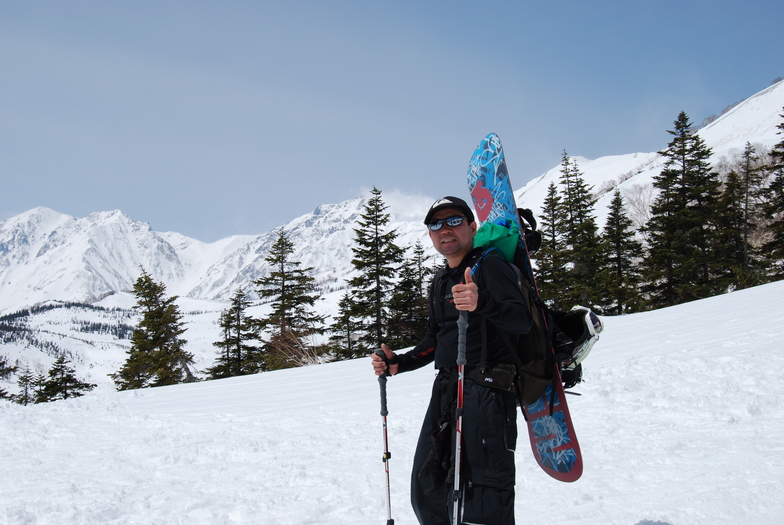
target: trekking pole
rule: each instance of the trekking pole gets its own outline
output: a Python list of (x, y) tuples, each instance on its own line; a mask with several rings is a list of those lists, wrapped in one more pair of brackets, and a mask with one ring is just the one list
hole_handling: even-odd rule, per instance
[[(387, 414), (388, 416), (386, 386), (388, 371), (386, 371), (378, 377), (380, 388), (381, 409), (380, 413), (383, 419), (383, 430), (384, 450), (383, 459), (386, 478), (387, 520), (386, 525), (394, 525), (394, 521), (391, 516), (391, 496), (390, 481), (388, 461), (391, 457), (389, 450), (387, 424)], [(374, 352), (378, 355), (387, 363), (386, 355), (383, 350), (379, 348)]]
[(464, 400), (464, 369), (466, 362), (466, 331), (468, 323), (466, 311), (460, 311), (457, 323), (458, 327), (458, 355), (457, 359), (458, 371), (455, 435), (455, 462), (452, 525), (458, 525), (461, 521), (460, 517), (461, 467), (462, 433), (463, 402)]

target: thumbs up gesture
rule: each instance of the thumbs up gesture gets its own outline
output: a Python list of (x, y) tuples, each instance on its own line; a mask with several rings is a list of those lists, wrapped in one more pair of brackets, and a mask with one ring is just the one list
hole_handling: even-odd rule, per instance
[(464, 283), (453, 286), (452, 291), (455, 306), (458, 310), (473, 311), (477, 308), (479, 295), (477, 285), (473, 282), (470, 268), (466, 268), (464, 278)]

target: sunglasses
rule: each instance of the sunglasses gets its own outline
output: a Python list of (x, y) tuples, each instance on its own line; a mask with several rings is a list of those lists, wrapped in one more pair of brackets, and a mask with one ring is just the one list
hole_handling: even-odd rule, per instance
[(451, 228), (454, 228), (462, 224), (467, 218), (463, 216), (454, 216), (444, 219), (436, 220), (428, 223), (428, 228), (432, 231), (437, 231), (441, 229), (445, 224)]

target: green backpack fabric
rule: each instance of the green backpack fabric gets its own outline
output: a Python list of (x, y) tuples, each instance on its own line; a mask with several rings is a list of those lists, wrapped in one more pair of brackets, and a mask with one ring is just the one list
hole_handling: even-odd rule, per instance
[(487, 249), (490, 248), (498, 248), (503, 254), (508, 263), (514, 263), (516, 256), (520, 239), (520, 233), (515, 223), (508, 227), (494, 223), (486, 222), (480, 226), (475, 235), (474, 240), (474, 247)]

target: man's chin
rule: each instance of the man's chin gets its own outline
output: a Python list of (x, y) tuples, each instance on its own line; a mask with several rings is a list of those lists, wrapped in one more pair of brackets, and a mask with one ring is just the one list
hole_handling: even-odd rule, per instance
[(460, 251), (460, 247), (459, 243), (446, 243), (444, 244), (440, 244), (438, 250), (441, 255), (447, 256), (455, 254)]

